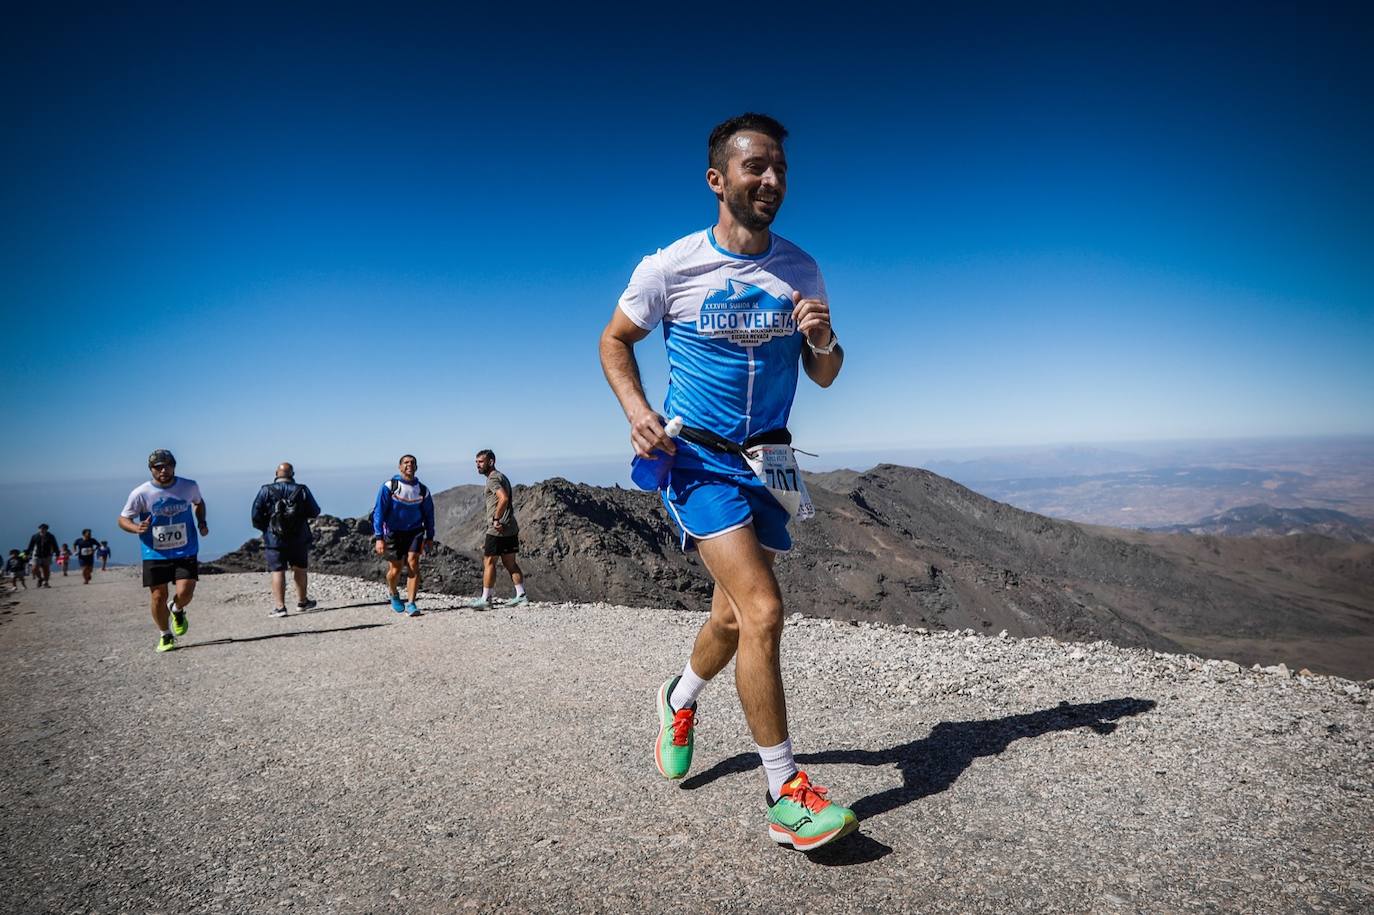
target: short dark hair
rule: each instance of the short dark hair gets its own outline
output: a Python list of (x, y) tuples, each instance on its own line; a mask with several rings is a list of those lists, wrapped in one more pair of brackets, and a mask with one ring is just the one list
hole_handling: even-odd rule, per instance
[(485, 457), (489, 458), (495, 464), (496, 457), (493, 450), (487, 449), (483, 449), (478, 451), (475, 457), (479, 459)]
[(398, 460), (398, 465), (403, 462), (408, 458), (415, 462), (418, 468), (418, 458), (411, 454), (403, 454)]
[(748, 112), (727, 120), (717, 125), (711, 132), (708, 139), (708, 166), (723, 172), (728, 164), (730, 139), (736, 134), (743, 131), (752, 131), (765, 134), (781, 145), (789, 134), (786, 128), (777, 120), (767, 115)]

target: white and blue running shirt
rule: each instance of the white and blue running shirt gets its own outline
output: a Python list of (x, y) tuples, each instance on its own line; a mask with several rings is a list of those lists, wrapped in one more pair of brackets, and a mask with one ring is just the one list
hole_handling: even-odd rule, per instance
[(669, 384), (663, 411), (664, 417), (682, 416), (687, 425), (704, 428), (741, 444), (750, 436), (786, 426), (795, 394), (804, 335), (798, 333), (792, 315), (794, 290), (806, 298), (826, 299), (824, 282), (815, 260), (791, 242), (772, 234), (769, 250), (759, 255), (737, 255), (718, 246), (709, 227), (642, 259), (620, 299), (619, 307), (633, 323), (647, 331), (662, 323), (669, 366)]
[(149, 479), (131, 492), (121, 515), (137, 522), (150, 518), (150, 529), (140, 535), (141, 553), (144, 560), (172, 559), (196, 556), (198, 551), (198, 531), (193, 506), (202, 502), (202, 497), (198, 485), (194, 480), (178, 477), (167, 488), (159, 487)]

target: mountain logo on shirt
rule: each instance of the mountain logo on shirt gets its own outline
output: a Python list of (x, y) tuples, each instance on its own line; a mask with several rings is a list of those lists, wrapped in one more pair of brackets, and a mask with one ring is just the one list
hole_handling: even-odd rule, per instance
[(164, 517), (174, 517), (189, 510), (191, 504), (183, 499), (170, 496), (161, 496), (151, 506), (150, 512), (153, 516)]
[(764, 288), (727, 279), (727, 288), (711, 290), (706, 297), (698, 314), (697, 331), (703, 335), (715, 338), (724, 338), (743, 347), (753, 347), (777, 337), (787, 336), (796, 332), (796, 324), (792, 314), (794, 304), (786, 297), (770, 295)]

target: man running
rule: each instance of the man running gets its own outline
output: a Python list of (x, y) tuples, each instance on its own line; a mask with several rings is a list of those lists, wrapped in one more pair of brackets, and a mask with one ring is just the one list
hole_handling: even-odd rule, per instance
[[(398, 466), (400, 472), (380, 486), (372, 515), (376, 555), (387, 557), (388, 565), (386, 577), (391, 607), (397, 613), (404, 612), (413, 617), (421, 615), (416, 601), (419, 585), (419, 560), (427, 541), (434, 539), (434, 504), (428, 488), (417, 479), (418, 460), (411, 454), (401, 456)], [(402, 603), (397, 590), (403, 563), (408, 570), (407, 601)]]
[[(823, 279), (814, 260), (791, 242), (769, 232), (786, 192), (785, 128), (771, 117), (747, 113), (718, 125), (709, 135), (706, 180), (719, 205), (716, 225), (691, 234), (640, 261), (600, 340), (602, 368), (627, 417), (635, 453), (645, 459), (660, 449), (674, 461), (661, 496), (687, 550), (696, 547), (715, 582), (711, 610), (680, 676), (670, 677), (658, 690), (659, 737), (654, 758), (662, 775), (683, 778), (692, 760), (696, 699), (709, 681), (735, 657), (737, 691), (768, 779), (767, 826), (773, 840), (801, 849), (815, 849), (858, 828), (854, 812), (826, 799), (826, 790), (812, 783), (794, 762), (779, 662), (784, 607), (773, 569), (774, 555), (790, 550), (789, 513), (807, 514), (786, 428), (800, 368), (822, 388), (832, 384), (844, 359), (833, 332)], [(664, 413), (686, 422), (678, 441), (664, 434), (664, 419), (646, 402), (633, 347), (663, 323), (670, 377)], [(740, 453), (744, 448), (760, 466), (753, 470)]]
[[(189, 628), (186, 610), (193, 598), (198, 576), (198, 538), (209, 535), (206, 506), (196, 481), (176, 476), (176, 460), (170, 451), (159, 449), (151, 453), (148, 460), (151, 479), (132, 490), (117, 521), (122, 530), (140, 535), (143, 585), (150, 590), (151, 614), (161, 636), (156, 651), (165, 652), (176, 648), (175, 636), (185, 635)], [(174, 595), (169, 601), (169, 585), (174, 587)]]
[(27, 550), (36, 583), (36, 588), (51, 587), (50, 581), (51, 565), (58, 555), (59, 546), (55, 536), (50, 532), (47, 523), (41, 523), (37, 531), (30, 539)]
[(309, 555), (314, 536), (307, 521), (320, 515), (320, 507), (307, 486), (295, 482), (293, 465), (285, 461), (277, 466), (273, 483), (263, 485), (254, 501), (251, 511), (251, 522), (263, 535), (264, 552), (271, 579), (271, 589), (274, 600), (272, 617), (286, 617), (285, 576), (287, 567), (291, 568), (298, 599), (297, 611), (313, 609), (318, 604), (307, 597)]
[(100, 570), (106, 572), (108, 561), (111, 555), (111, 551), (107, 541), (101, 540), (96, 554), (101, 563)]
[(498, 562), (503, 565), (511, 577), (515, 592), (513, 599), (505, 602), (506, 607), (525, 604), (528, 600), (523, 582), (523, 574), (516, 560), (519, 545), (518, 526), (513, 510), (512, 489), (507, 477), (495, 467), (495, 454), (489, 449), (484, 449), (476, 454), (476, 470), (486, 479), (485, 498), (486, 517), (488, 525), (483, 550), (483, 592), (481, 597), (468, 603), (471, 608), (477, 610), (489, 610), (494, 600), (494, 589)]
[(72, 545), (79, 564), (84, 584), (89, 584), (94, 570), (94, 563), (100, 543), (93, 538), (91, 529), (83, 529), (81, 538)]

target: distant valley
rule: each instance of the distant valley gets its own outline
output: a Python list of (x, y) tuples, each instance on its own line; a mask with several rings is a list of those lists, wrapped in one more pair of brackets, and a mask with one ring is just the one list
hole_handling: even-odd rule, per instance
[(1302, 440), (1164, 443), (1113, 448), (1080, 446), (1011, 451), (959, 460), (943, 458), (914, 462), (965, 485), (986, 496), (1029, 511), (1073, 521), (1130, 528), (1205, 527), (1228, 511), (1262, 504), (1276, 510), (1309, 509), (1335, 511), (1364, 522), (1374, 522), (1374, 439), (1351, 438)]

